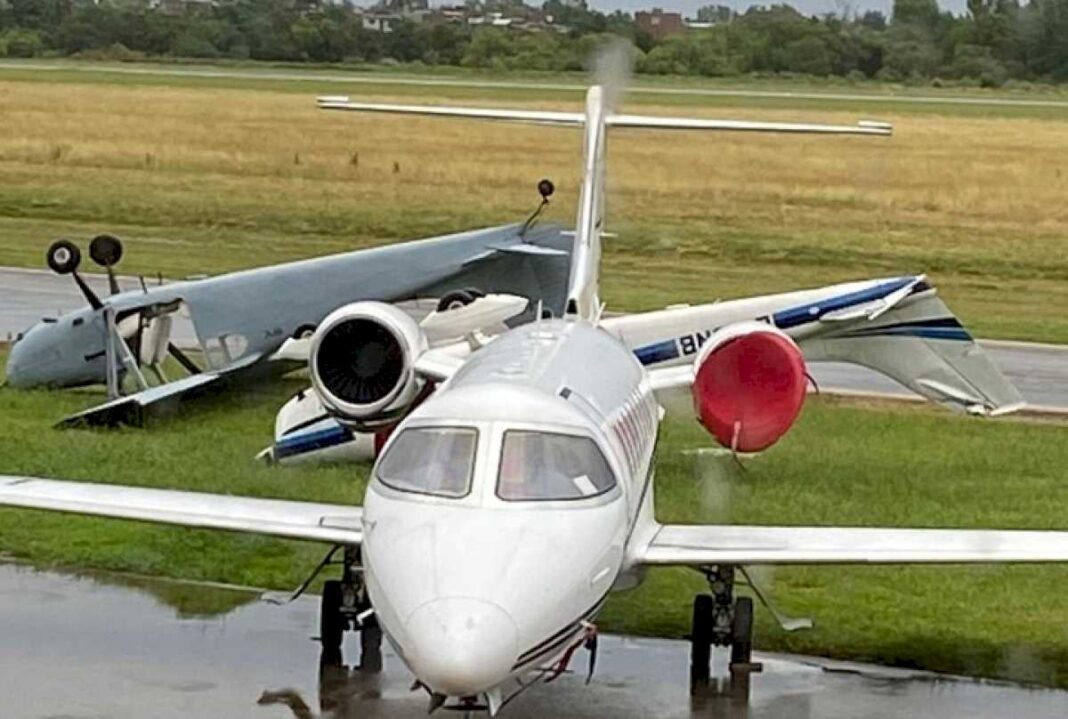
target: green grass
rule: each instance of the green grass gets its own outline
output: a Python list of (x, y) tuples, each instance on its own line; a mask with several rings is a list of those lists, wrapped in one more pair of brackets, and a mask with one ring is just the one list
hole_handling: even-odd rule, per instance
[[(694, 423), (675, 419), (664, 424), (656, 489), (660, 521), (1024, 528), (1066, 528), (1068, 445), (1063, 426), (954, 417), (931, 409), (847, 406), (819, 398), (809, 404), (796, 428), (778, 447), (749, 463), (744, 474), (690, 450), (711, 444)], [(788, 635), (773, 625), (765, 611), (758, 612), (758, 647), (1068, 686), (1068, 568), (1050, 567), (846, 568), (761, 569), (756, 573), (785, 612), (813, 617), (815, 630)], [(197, 404), (184, 419), (157, 421), (149, 430), (61, 431), (50, 428), (54, 420), (97, 399), (88, 392), (47, 393), (0, 390), (0, 469), (9, 473), (358, 504), (365, 486), (367, 467), (267, 468), (251, 458), (268, 440), (276, 407), (300, 382), (287, 382)], [(286, 589), (296, 585), (325, 551), (323, 546), (255, 537), (161, 527), (7, 509), (0, 513), (0, 548), (40, 565), (104, 569)], [(703, 588), (699, 575), (685, 570), (655, 570), (638, 590), (613, 596), (601, 619), (604, 630), (677, 637), (687, 633), (692, 595)]]

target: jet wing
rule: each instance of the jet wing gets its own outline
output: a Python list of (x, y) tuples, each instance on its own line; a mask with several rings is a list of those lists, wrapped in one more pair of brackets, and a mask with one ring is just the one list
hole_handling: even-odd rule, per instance
[(362, 540), (362, 507), (336, 505), (146, 488), (0, 475), (0, 506), (47, 510), (200, 528), (208, 528), (340, 544), (359, 544)]
[(807, 361), (842, 361), (861, 365), (890, 377), (916, 393), (933, 401), (981, 414), (997, 415), (1012, 412), (1024, 406), (1023, 398), (937, 295), (928, 289), (907, 304), (896, 305), (858, 322), (846, 322), (841, 330), (831, 327), (799, 341)]
[(662, 525), (638, 556), (640, 563), (651, 565), (854, 564), (993, 563), (1068, 562), (1068, 531), (798, 527), (707, 525)]
[(856, 364), (881, 373), (931, 401), (978, 414), (997, 415), (1015, 411), (1024, 405), (1023, 399), (922, 275), (834, 286), (817, 290), (666, 310), (642, 315), (609, 318), (604, 324), (633, 349), (637, 358), (647, 367), (654, 390), (666, 394), (688, 387), (693, 380), (692, 361), (712, 329), (721, 329), (739, 321), (761, 320), (781, 329), (797, 341), (807, 363), (827, 361)]

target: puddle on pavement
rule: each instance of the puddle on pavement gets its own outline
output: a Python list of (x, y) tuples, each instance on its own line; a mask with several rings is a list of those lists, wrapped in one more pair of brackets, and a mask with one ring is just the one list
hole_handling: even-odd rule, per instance
[[(322, 662), (316, 641), (317, 603), (311, 596), (282, 607), (257, 600), (255, 592), (108, 575), (67, 575), (0, 563), (0, 695), (5, 719), (43, 719), (47, 717), (189, 719), (204, 717), (248, 717), (252, 719), (341, 719), (426, 716), (427, 700), (423, 693), (410, 691), (412, 677), (387, 647), (380, 672), (360, 670), (357, 636), (348, 637), (343, 661)], [(753, 678), (748, 702), (727, 696), (691, 699), (688, 690), (688, 647), (684, 642), (606, 636), (602, 638), (596, 673), (590, 686), (584, 684), (585, 657), (577, 659), (578, 674), (564, 676), (549, 686), (535, 686), (506, 707), (503, 717), (704, 717), (726, 719), (850, 719), (937, 716), (941, 719), (1012, 716), (1058, 719), (1068, 715), (1068, 692), (942, 678), (926, 673), (776, 655), (758, 655), (766, 670)]]

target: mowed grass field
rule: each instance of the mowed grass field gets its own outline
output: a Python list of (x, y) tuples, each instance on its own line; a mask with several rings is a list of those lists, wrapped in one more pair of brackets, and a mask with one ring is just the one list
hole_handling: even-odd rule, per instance
[[(0, 263), (42, 267), (44, 247), (58, 235), (82, 240), (107, 230), (127, 239), (126, 271), (174, 276), (234, 269), (522, 219), (535, 206), (535, 181), (550, 176), (560, 188), (548, 216), (565, 224), (572, 222), (578, 181), (580, 136), (571, 129), (318, 111), (312, 99), (318, 93), (346, 93), (363, 100), (579, 109), (581, 94), (556, 90), (390, 85), (298, 80), (113, 75), (83, 70), (29, 71), (0, 64)], [(780, 120), (847, 122), (874, 117), (896, 123), (894, 138), (811, 137), (619, 130), (610, 137), (608, 227), (619, 235), (606, 244), (604, 294), (612, 309), (629, 310), (773, 291), (870, 276), (927, 271), (971, 329), (992, 337), (1068, 342), (1068, 210), (1068, 109), (882, 104), (866, 101), (635, 95), (625, 106), (631, 112)]]
[[(664, 522), (1046, 528), (1067, 528), (1068, 484), (1063, 477), (1068, 455), (1063, 426), (955, 417), (931, 408), (844, 405), (815, 398), (785, 440), (741, 471), (697, 451), (710, 443), (694, 422), (674, 417), (663, 425), (656, 490), (657, 515)], [(813, 617), (816, 629), (791, 635), (779, 630), (765, 610), (758, 610), (757, 644), (761, 649), (797, 651), (1068, 687), (1068, 567), (985, 566), (981, 567), (833, 567), (757, 569), (753, 572), (784, 612)], [(202, 403), (185, 419), (159, 421), (149, 430), (61, 431), (50, 428), (54, 420), (99, 398), (87, 391), (65, 393), (0, 391), (0, 468), (8, 473), (346, 503), (361, 502), (369, 467), (269, 468), (252, 459), (269, 439), (275, 410), (302, 381), (294, 380)], [(321, 545), (35, 512), (0, 510), (0, 548), (42, 566), (106, 569), (243, 584), (285, 590), (300, 583), (327, 549)], [(698, 574), (681, 570), (652, 570), (639, 590), (613, 595), (599, 622), (602, 630), (679, 637), (688, 633), (692, 598), (706, 587)]]

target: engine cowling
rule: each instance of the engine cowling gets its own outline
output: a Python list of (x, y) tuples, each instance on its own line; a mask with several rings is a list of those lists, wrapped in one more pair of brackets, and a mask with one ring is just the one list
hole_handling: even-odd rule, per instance
[(413, 370), (414, 359), (428, 347), (426, 337), (416, 322), (401, 309), (379, 302), (357, 302), (335, 310), (320, 323), (312, 339), (309, 364), (313, 387), (327, 411), (346, 424), (362, 430), (373, 430), (390, 425), (400, 420), (418, 397), (424, 385)]
[(807, 378), (803, 356), (796, 344), (783, 332), (764, 323), (746, 322), (725, 327), (713, 333), (704, 344), (695, 361), (695, 377), (692, 389), (695, 410), (702, 425), (723, 446), (741, 452), (757, 452), (771, 446), (787, 432), (797, 418), (805, 399)]

